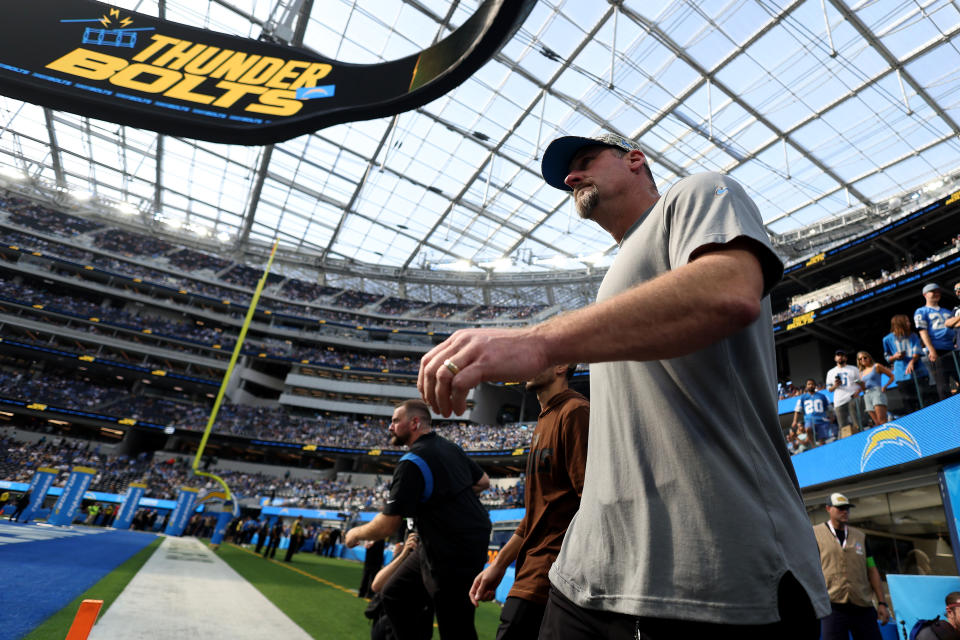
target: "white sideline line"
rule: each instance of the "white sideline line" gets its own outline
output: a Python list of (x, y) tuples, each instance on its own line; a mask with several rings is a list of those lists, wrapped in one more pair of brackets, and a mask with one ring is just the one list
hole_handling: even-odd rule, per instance
[(168, 537), (163, 542), (93, 628), (89, 640), (181, 640), (191, 638), (235, 640), (278, 638), (285, 640), (309, 640), (310, 636), (243, 578), (197, 539)]

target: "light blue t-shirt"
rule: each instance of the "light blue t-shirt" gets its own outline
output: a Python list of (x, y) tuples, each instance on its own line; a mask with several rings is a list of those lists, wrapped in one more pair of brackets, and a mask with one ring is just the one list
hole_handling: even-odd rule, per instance
[(916, 309), (914, 316), (914, 322), (918, 330), (927, 330), (934, 348), (938, 351), (952, 351), (954, 348), (955, 330), (946, 327), (946, 321), (952, 317), (952, 312), (939, 307), (924, 306)]
[[(916, 355), (922, 355), (923, 351), (921, 342), (917, 334), (911, 333), (903, 337), (898, 337), (892, 332), (883, 337), (883, 344), (884, 354), (888, 362), (893, 364), (894, 378), (897, 382), (911, 380), (913, 376), (906, 373), (906, 367), (909, 361)], [(929, 376), (921, 358), (914, 367), (914, 374), (921, 379)], [(901, 353), (905, 356), (897, 360), (890, 360), (897, 353)]]
[(827, 410), (829, 403), (828, 399), (822, 394), (818, 392), (805, 393), (798, 397), (795, 412), (803, 413), (805, 425), (813, 425), (827, 421)]

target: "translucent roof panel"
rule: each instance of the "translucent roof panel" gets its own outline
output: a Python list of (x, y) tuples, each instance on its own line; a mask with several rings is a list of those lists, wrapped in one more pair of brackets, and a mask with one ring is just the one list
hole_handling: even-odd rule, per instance
[[(894, 0), (741, 0), (725, 3), (626, 0), (622, 3), (541, 0), (509, 42), (460, 87), (420, 108), (388, 118), (339, 125), (269, 147), (219, 145), (158, 135), (0, 97), (0, 167), (59, 187), (136, 207), (147, 230), (155, 223), (188, 239), (215, 237), (233, 256), (274, 241), (313, 260), (330, 256), (382, 266), (445, 269), (491, 265), (521, 271), (576, 269), (608, 259), (617, 249), (607, 232), (577, 217), (566, 194), (543, 185), (539, 163), (547, 143), (556, 136), (614, 131), (642, 143), (661, 192), (682, 177), (705, 171), (726, 172), (741, 182), (757, 203), (772, 237), (888, 198), (960, 169), (960, 9), (950, 0), (905, 3)], [(304, 30), (304, 47), (346, 63), (373, 63), (410, 55), (445, 37), (471, 16), (481, 0), (331, 0), (314, 4)], [(166, 18), (244, 37), (259, 38), (296, 2), (257, 0), (165, 0)], [(123, 0), (117, 6), (156, 15), (162, 5), (155, 0)]]

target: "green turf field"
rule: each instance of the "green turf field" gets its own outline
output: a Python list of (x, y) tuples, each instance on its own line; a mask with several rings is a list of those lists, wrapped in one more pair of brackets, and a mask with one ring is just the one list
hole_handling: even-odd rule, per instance
[[(314, 638), (337, 640), (369, 640), (370, 622), (363, 614), (367, 601), (357, 597), (355, 591), (361, 581), (362, 565), (352, 561), (324, 558), (311, 553), (298, 553), (291, 563), (265, 560), (250, 550), (231, 545), (220, 546), (218, 555), (259, 590), (272, 602)], [(480, 639), (493, 638), (499, 623), (500, 607), (494, 603), (485, 603), (477, 611), (476, 626)]]
[[(220, 547), (217, 554), (313, 638), (335, 640), (365, 640), (369, 639), (370, 623), (363, 613), (368, 601), (356, 597), (356, 589), (361, 580), (362, 564), (352, 561), (324, 558), (311, 553), (296, 554), (290, 563), (262, 559), (251, 550), (228, 544)], [(22, 640), (64, 640), (82, 599), (104, 600), (101, 617), (164, 539), (160, 537), (137, 553), (31, 632)], [(500, 607), (494, 603), (483, 603), (476, 613), (476, 626), (480, 639), (494, 638), (499, 621)]]
[(80, 604), (85, 599), (104, 600), (104, 605), (100, 612), (101, 617), (140, 569), (152, 555), (164, 538), (158, 536), (155, 540), (125, 561), (65, 607), (45, 621), (22, 640), (64, 640)]

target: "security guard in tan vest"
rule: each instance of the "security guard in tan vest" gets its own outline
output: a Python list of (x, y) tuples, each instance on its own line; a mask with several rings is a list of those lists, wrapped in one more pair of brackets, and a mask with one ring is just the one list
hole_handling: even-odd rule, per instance
[[(848, 526), (849, 510), (853, 506), (844, 494), (832, 493), (826, 506), (829, 517), (828, 522), (814, 526), (815, 535), (819, 549), (822, 568), (831, 603), (832, 613), (821, 620), (821, 640), (847, 640), (849, 631), (854, 640), (881, 640), (877, 618), (884, 624), (889, 620), (888, 606), (883, 600), (883, 593), (880, 575), (869, 552), (864, 534), (861, 530)], [(877, 610), (873, 606), (873, 597), (877, 599)]]

